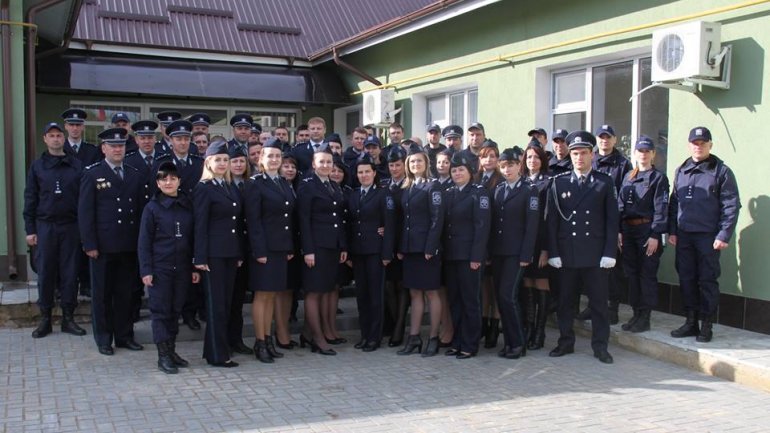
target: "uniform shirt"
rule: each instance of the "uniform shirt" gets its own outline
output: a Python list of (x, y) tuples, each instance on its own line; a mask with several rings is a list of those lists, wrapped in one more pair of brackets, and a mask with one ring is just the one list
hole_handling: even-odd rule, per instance
[(309, 142), (302, 142), (304, 143), (299, 143), (291, 150), (291, 154), (297, 162), (297, 169), (301, 174), (303, 176), (308, 176), (311, 174), (312, 162), (314, 150)]
[(252, 177), (250, 181), (246, 183), (243, 191), (244, 207), (251, 255), (255, 259), (267, 256), (269, 252), (291, 254), (294, 250), (294, 235), (295, 231), (293, 215), (296, 203), (292, 188), (286, 180), (279, 176), (274, 179), (265, 174), (260, 174)]
[(209, 258), (243, 258), (242, 203), (234, 186), (227, 182), (213, 179), (209, 179), (198, 183), (193, 190), (193, 198), (195, 229), (194, 236), (194, 263), (200, 265), (209, 263)]
[(573, 169), (572, 165), (571, 158), (568, 156), (563, 159), (558, 159), (554, 153), (549, 160), (549, 170), (555, 175), (567, 172), (571, 172)]
[(401, 194), (402, 224), (399, 252), (404, 253), (416, 253), (436, 255), (441, 251), (441, 235), (444, 224), (443, 192), (435, 181), (423, 179), (420, 183), (414, 183), (408, 188), (403, 190)]
[(736, 179), (730, 168), (714, 155), (710, 155), (705, 161), (697, 162), (689, 158), (675, 171), (674, 184), (669, 206), (669, 234), (676, 235), (680, 229), (687, 232), (708, 233), (714, 233), (717, 239), (727, 243), (733, 235), (741, 206)]
[(302, 254), (314, 254), (318, 248), (334, 249), (341, 251), (347, 251), (347, 242), (344, 224), (344, 216), (345, 206), (343, 193), (338, 184), (327, 179), (329, 187), (327, 187), (324, 182), (315, 174), (303, 180), (297, 193), (297, 207), (300, 226)]
[(139, 235), (138, 248), (139, 268), (141, 276), (153, 275), (157, 270), (181, 270), (192, 267), (193, 242), (193, 235), (194, 229), (192, 203), (186, 195), (181, 193), (176, 197), (172, 197), (159, 193), (147, 204), (142, 213)]
[[(155, 151), (157, 155), (167, 154), (172, 152), (172, 148), (171, 143), (164, 138), (159, 139), (155, 144)], [(193, 147), (195, 146), (190, 146)]]
[(82, 163), (71, 154), (56, 156), (45, 151), (40, 158), (34, 161), (28, 173), (24, 194), (24, 205), (23, 216), (27, 235), (37, 234), (36, 221), (44, 221), (54, 223), (73, 223), (77, 221), (77, 212)]
[[(189, 196), (192, 196), (192, 192), (199, 182), (202, 175), (203, 169), (204, 159), (196, 155), (189, 154), (184, 158), (185, 162), (183, 168), (179, 162), (180, 160), (174, 152), (165, 154), (156, 157), (150, 178), (154, 179), (161, 164), (168, 161), (172, 162), (176, 165), (180, 179), (180, 190)], [(153, 180), (149, 185), (153, 193), (157, 192), (157, 185)]]
[(487, 254), (487, 245), (489, 237), (491, 213), (491, 200), (484, 186), (473, 184), (468, 184), (461, 187), (456, 185), (449, 188), (444, 193), (445, 226), (443, 232), (443, 252), (444, 260), (459, 260), (475, 262), (485, 262)]
[[(157, 188), (155, 181), (155, 173), (152, 168), (155, 161), (155, 151), (148, 155), (146, 155), (140, 150), (136, 150), (136, 151), (126, 155), (125, 159), (126, 163), (136, 168), (145, 179), (143, 194), (143, 205), (149, 202)], [(146, 157), (150, 156), (150, 164), (148, 165)]]
[(123, 172), (123, 180), (114, 172), (114, 165), (104, 160), (86, 168), (81, 179), (78, 206), (78, 220), (81, 239), (85, 251), (96, 250), (102, 253), (136, 252), (144, 180), (137, 169), (127, 164), (122, 164)]
[(598, 153), (598, 149), (594, 150), (592, 165), (593, 170), (601, 172), (610, 176), (612, 179), (615, 186), (616, 192), (620, 190), (623, 180), (632, 167), (629, 161), (614, 147), (610, 154), (603, 156)]
[[(358, 187), (346, 198), (348, 214), (348, 243), (351, 254), (358, 255), (379, 254), (382, 260), (391, 260), (394, 254), (395, 226), (396, 207), (395, 202), (388, 189), (371, 185), (367, 188)], [(378, 233), (379, 228), (385, 228), (382, 236)], [(366, 194), (362, 196), (364, 190)]]
[[(99, 147), (93, 144), (81, 140), (80, 143), (76, 144), (68, 140), (64, 144), (65, 153), (72, 155), (80, 161), (83, 169), (88, 166), (96, 163), (103, 159), (104, 155)], [(73, 145), (77, 145), (77, 152), (74, 152)]]
[(491, 238), (489, 244), (490, 256), (519, 256), (519, 261), (532, 262), (536, 241), (538, 237), (538, 229), (540, 225), (540, 212), (541, 206), (537, 188), (525, 179), (520, 179), (514, 183), (501, 182), (494, 191), (492, 207), (491, 226)]
[(660, 240), (662, 234), (668, 232), (668, 209), (669, 183), (665, 174), (653, 168), (649, 170), (638, 172), (634, 179), (630, 179), (630, 172), (624, 180), (618, 198), (619, 211), (621, 220), (642, 218), (651, 220), (651, 230), (650, 237)]
[(614, 258), (617, 250), (617, 240), (619, 228), (619, 217), (616, 192), (612, 179), (606, 174), (592, 170), (585, 177), (585, 184), (580, 187), (578, 177), (574, 172), (561, 174), (554, 177), (548, 192), (548, 212), (547, 221), (549, 228), (548, 252), (550, 257), (560, 257), (564, 267), (575, 268), (598, 267), (602, 257)]

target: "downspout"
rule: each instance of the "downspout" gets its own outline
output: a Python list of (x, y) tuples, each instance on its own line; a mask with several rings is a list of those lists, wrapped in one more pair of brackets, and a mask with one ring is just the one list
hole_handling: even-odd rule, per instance
[(337, 52), (336, 47), (332, 48), (333, 52), (333, 59), (335, 64), (368, 81), (376, 86), (382, 86), (382, 83), (378, 80), (355, 67), (343, 61), (339, 56)]
[(8, 279), (15, 280), (18, 276), (18, 271), (16, 249), (16, 216), (14, 186), (14, 167), (13, 118), (12, 114), (13, 107), (11, 83), (11, 69), (10, 65), (11, 57), (11, 40), (9, 20), (10, 16), (8, 0), (1, 0), (0, 5), (0, 19), (4, 20), (1, 28), (2, 34), (0, 49), (2, 53), (2, 91), (4, 115), (3, 120), (3, 134), (5, 162), (6, 219), (7, 225), (6, 229), (8, 264)]
[[(59, 47), (53, 48), (36, 54), (36, 58), (37, 60), (45, 58), (54, 55), (56, 55), (67, 50), (72, 39), (75, 23), (71, 27), (73, 30), (66, 32), (62, 43)], [(78, 16), (82, 5), (83, 0), (75, 0), (73, 4), (73, 13), (70, 19), (77, 21)]]

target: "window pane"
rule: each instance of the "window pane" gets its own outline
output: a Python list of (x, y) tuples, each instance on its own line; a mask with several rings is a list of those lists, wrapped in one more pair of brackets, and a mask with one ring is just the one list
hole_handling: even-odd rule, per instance
[(132, 123), (140, 120), (141, 114), (141, 109), (137, 106), (128, 106), (116, 105), (112, 106), (102, 105), (92, 105), (74, 104), (72, 108), (80, 108), (87, 112), (87, 124), (104, 123), (105, 128), (111, 123), (111, 119), (114, 114), (121, 112), (126, 114)]
[(626, 155), (630, 155), (631, 120), (631, 104), (630, 99), (633, 89), (633, 61), (630, 61), (611, 65), (593, 68), (592, 122), (592, 131), (604, 124), (610, 124), (614, 129), (618, 138), (616, 148)]
[[(659, 87), (655, 87), (644, 92), (638, 97), (639, 105), (639, 134), (649, 136), (655, 141), (656, 147), (656, 155), (654, 163), (659, 170), (665, 172), (667, 167), (668, 129), (669, 95), (669, 90)], [(651, 58), (645, 58), (640, 60), (640, 76), (641, 82), (639, 88), (645, 88), (651, 84)]]
[(469, 123), (473, 123), (478, 121), (478, 90), (473, 90), (468, 92), (468, 101), (469, 119)]
[(464, 93), (450, 95), (450, 114), (451, 124), (463, 126), (464, 124)]
[(346, 113), (346, 125), (347, 131), (344, 132), (348, 133), (351, 132), (355, 127), (361, 126), (360, 115), (360, 110), (352, 111)]
[(577, 112), (575, 113), (570, 113), (556, 114), (553, 119), (554, 129), (565, 129), (570, 132), (578, 130), (584, 130), (586, 122), (586, 112)]
[(445, 106), (446, 108), (446, 97), (443, 95), (438, 97), (428, 98), (427, 103), (427, 109), (428, 111), (427, 116), (428, 124), (445, 121), (446, 117)]
[(568, 103), (582, 102), (586, 100), (585, 87), (585, 71), (574, 72), (558, 74), (554, 76), (554, 108), (558, 108), (560, 105)]

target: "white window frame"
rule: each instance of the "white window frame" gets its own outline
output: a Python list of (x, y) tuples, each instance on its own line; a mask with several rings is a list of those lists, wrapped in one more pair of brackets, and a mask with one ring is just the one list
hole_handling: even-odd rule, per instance
[[(475, 91), (477, 96), (476, 116), (478, 120), (479, 98), (479, 91), (477, 83), (466, 83), (460, 85), (442, 88), (428, 92), (415, 94), (412, 97), (413, 112), (412, 117), (412, 128), (411, 135), (423, 138), (426, 136), (428, 123), (428, 100), (438, 97), (444, 97), (445, 111), (447, 119), (437, 121), (442, 128), (448, 126), (451, 118), (450, 103), (451, 96), (462, 93), (464, 95), (463, 100), (463, 120), (462, 125), (464, 132), (471, 123), (470, 109), (470, 99), (469, 94)], [(466, 146), (467, 140), (463, 139), (463, 146)]]

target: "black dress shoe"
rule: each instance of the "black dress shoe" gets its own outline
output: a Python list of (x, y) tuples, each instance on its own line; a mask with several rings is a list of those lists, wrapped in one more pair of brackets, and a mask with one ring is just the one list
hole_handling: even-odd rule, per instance
[(193, 317), (189, 318), (183, 319), (183, 323), (188, 326), (191, 330), (200, 330), (201, 326), (200, 322)]
[(502, 349), (498, 351), (497, 355), (500, 357), (504, 358), (506, 357), (506, 353), (510, 350), (510, 346), (505, 345)]
[(114, 355), (114, 349), (110, 346), (99, 346), (98, 349), (99, 353), (103, 355), (110, 356)]
[(574, 347), (572, 346), (558, 346), (552, 350), (549, 354), (549, 357), (561, 357), (565, 355), (574, 353)]
[(283, 349), (288, 350), (292, 350), (299, 345), (296, 341), (292, 340), (290, 340), (288, 344), (285, 344), (281, 343), (276, 337), (275, 341), (275, 345), (280, 348)]
[(145, 348), (141, 345), (137, 343), (132, 339), (131, 339), (121, 342), (116, 342), (116, 347), (121, 348), (123, 348), (134, 351), (139, 351), (144, 349)]
[(594, 353), (594, 357), (598, 358), (600, 362), (607, 364), (612, 364), (614, 361), (612, 356), (605, 350), (601, 351), (599, 351)]
[(586, 308), (579, 312), (575, 317), (576, 320), (587, 321), (587, 320), (591, 320), (591, 312), (590, 308), (586, 307)]
[(337, 345), (347, 343), (348, 340), (344, 338), (340, 337), (332, 339), (330, 339), (326, 338), (326, 342), (329, 344), (333, 345)]
[(230, 346), (231, 350), (236, 353), (246, 355), (250, 355), (254, 354), (254, 351), (243, 343), (243, 341), (240, 341)]
[(523, 345), (518, 347), (510, 347), (506, 352), (504, 357), (507, 359), (518, 359), (521, 357), (526, 355), (526, 349)]
[(475, 354), (474, 353), (464, 352), (460, 352), (456, 355), (456, 359), (469, 359), (475, 356)]
[(380, 343), (373, 341), (368, 341), (364, 347), (362, 349), (363, 352), (372, 352), (376, 350), (380, 347)]
[(354, 346), (355, 349), (362, 349), (367, 344), (367, 340), (363, 339), (359, 340)]
[(390, 339), (388, 342), (388, 347), (398, 347), (402, 345), (403, 343), (403, 339), (397, 340)]
[(239, 365), (237, 362), (230, 360), (227, 361), (218, 363), (211, 363), (209, 364), (215, 367), (230, 368), (238, 367)]
[(451, 348), (445, 352), (445, 356), (456, 356), (461, 353), (459, 349)]
[(333, 349), (324, 349), (319, 346), (312, 341), (310, 342), (311, 348), (311, 352), (314, 353), (318, 353), (322, 355), (333, 356), (337, 354)]

